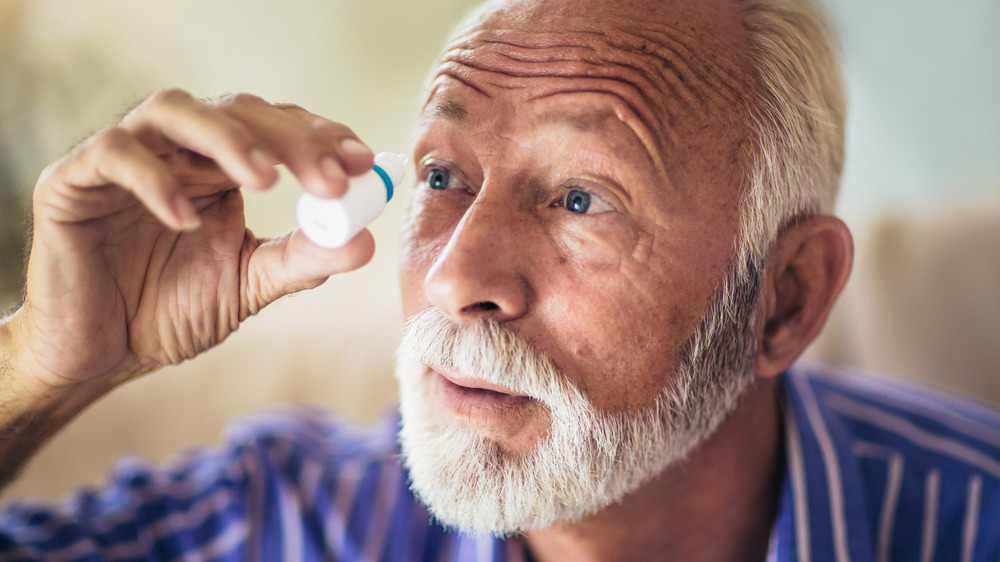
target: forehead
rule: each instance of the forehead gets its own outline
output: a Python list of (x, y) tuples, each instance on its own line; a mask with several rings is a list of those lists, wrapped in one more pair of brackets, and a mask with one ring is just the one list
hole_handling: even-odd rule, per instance
[(443, 116), (457, 121), (467, 116), (470, 106), (459, 99), (479, 97), (516, 105), (552, 105), (549, 98), (576, 93), (602, 94), (601, 103), (592, 106), (597, 115), (588, 117), (585, 110), (571, 110), (570, 122), (591, 124), (611, 111), (637, 133), (650, 150), (659, 153), (688, 140), (693, 133), (720, 125), (731, 130), (738, 118), (749, 89), (743, 45), (745, 38), (738, 11), (725, 0), (695, 0), (691, 2), (648, 1), (536, 0), (493, 4), (455, 36), (440, 59), (431, 84), (424, 117)]

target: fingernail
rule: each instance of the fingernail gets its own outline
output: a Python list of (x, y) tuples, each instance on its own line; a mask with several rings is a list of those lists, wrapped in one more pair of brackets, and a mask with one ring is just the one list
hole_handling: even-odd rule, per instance
[(370, 157), (374, 155), (371, 149), (359, 141), (353, 138), (347, 138), (341, 142), (340, 147), (343, 154), (350, 157)]
[(346, 175), (341, 166), (333, 157), (328, 156), (321, 159), (320, 166), (321, 171), (326, 178), (332, 181), (339, 181), (344, 179)]
[(249, 153), (249, 159), (253, 167), (259, 171), (264, 172), (274, 167), (278, 163), (260, 148), (253, 148)]

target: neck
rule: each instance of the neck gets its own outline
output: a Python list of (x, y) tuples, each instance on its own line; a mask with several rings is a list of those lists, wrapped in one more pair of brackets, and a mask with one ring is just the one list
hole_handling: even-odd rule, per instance
[(540, 562), (555, 560), (599, 561), (604, 560), (761, 560), (765, 558), (778, 505), (781, 473), (780, 449), (781, 437), (777, 379), (759, 379), (737, 409), (708, 440), (699, 446), (682, 465), (669, 468), (621, 501), (577, 522), (528, 532), (525, 538), (533, 557)]

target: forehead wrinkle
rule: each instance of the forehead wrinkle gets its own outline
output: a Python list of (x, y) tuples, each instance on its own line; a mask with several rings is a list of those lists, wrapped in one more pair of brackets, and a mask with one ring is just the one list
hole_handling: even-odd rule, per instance
[[(720, 47), (700, 44), (701, 38), (681, 26), (638, 24), (632, 19), (609, 18), (609, 31), (577, 31), (560, 33), (499, 29), (479, 30), (457, 39), (444, 57), (446, 61), (484, 72), (486, 76), (473, 77), (474, 71), (464, 75), (471, 82), (477, 77), (496, 87), (512, 87), (505, 78), (527, 78), (554, 75), (570, 78), (602, 78), (619, 81), (633, 89), (640, 97), (632, 102), (634, 111), (648, 123), (660, 125), (668, 140), (675, 142), (667, 126), (677, 122), (685, 114), (706, 119), (741, 106), (741, 94), (750, 90), (748, 78), (739, 66), (719, 54)], [(637, 104), (652, 107), (653, 112), (638, 110)]]
[[(615, 100), (612, 111), (617, 120), (629, 128), (646, 151), (651, 163), (662, 177), (669, 178), (663, 156), (665, 150), (661, 143), (649, 128), (647, 124), (635, 113), (634, 109), (628, 102), (612, 92), (597, 89), (591, 90), (575, 88), (570, 89), (553, 84), (550, 91), (536, 91), (533, 100), (540, 100), (568, 93), (575, 93), (596, 94), (610, 96)], [(680, 141), (672, 130), (667, 131), (671, 134), (672, 142)]]
[(701, 89), (701, 93), (714, 98), (717, 103), (735, 104), (740, 102), (740, 97), (751, 88), (750, 80), (745, 70), (725, 57), (715, 56), (708, 58), (697, 54), (693, 44), (698, 41), (698, 37), (677, 28), (665, 26), (657, 27), (650, 26), (641, 30), (636, 36), (648, 39), (651, 44), (647, 52), (661, 61), (664, 70), (672, 70), (681, 81), (692, 84), (700, 84), (707, 87)]
[[(511, 52), (498, 49), (500, 45), (512, 46), (509, 42), (491, 41), (485, 48), (482, 42), (455, 47), (445, 52), (438, 75), (461, 76), (462, 81), (481, 91), (491, 86), (510, 89), (524, 86), (524, 79), (541, 78), (558, 86), (534, 85), (531, 90), (541, 90), (548, 94), (558, 91), (600, 91), (620, 97), (648, 129), (663, 132), (670, 144), (677, 140), (663, 119), (666, 113), (655, 85), (641, 72), (619, 65), (608, 65), (606, 61), (585, 53), (594, 49), (577, 47), (572, 45), (558, 47), (560, 54), (554, 57), (552, 52), (538, 53), (534, 56), (511, 56)], [(566, 56), (567, 49), (576, 56)], [(555, 49), (538, 45), (538, 49)], [(661, 142), (656, 142), (657, 148), (662, 149)], [(585, 85), (581, 81), (591, 82)]]

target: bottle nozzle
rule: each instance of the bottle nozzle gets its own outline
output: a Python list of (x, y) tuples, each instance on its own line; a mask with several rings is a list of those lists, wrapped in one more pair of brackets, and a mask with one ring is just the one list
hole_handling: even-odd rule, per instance
[(406, 176), (408, 158), (403, 154), (384, 152), (375, 155), (375, 167), (381, 170), (385, 174), (383, 178), (388, 180), (386, 187), (387, 196), (386, 201), (388, 202), (392, 197), (396, 188), (402, 183)]

